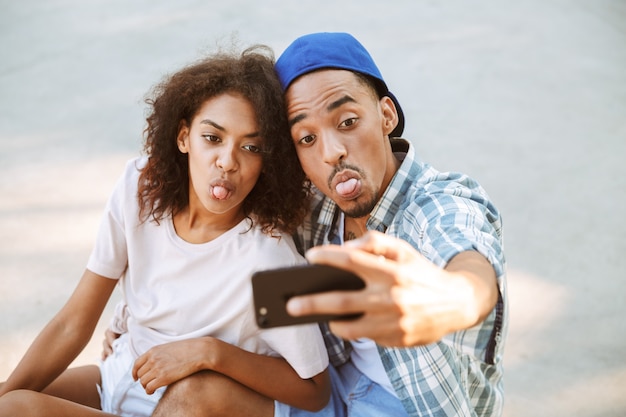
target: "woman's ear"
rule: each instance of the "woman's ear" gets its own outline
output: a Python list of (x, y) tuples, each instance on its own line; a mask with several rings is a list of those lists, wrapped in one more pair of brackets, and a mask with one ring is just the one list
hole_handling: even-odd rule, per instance
[(186, 122), (183, 120), (181, 120), (177, 137), (177, 145), (181, 153), (189, 153), (189, 129)]
[(399, 121), (397, 110), (391, 98), (387, 96), (383, 96), (380, 100), (382, 115), (383, 133), (388, 136), (394, 130), (397, 125)]

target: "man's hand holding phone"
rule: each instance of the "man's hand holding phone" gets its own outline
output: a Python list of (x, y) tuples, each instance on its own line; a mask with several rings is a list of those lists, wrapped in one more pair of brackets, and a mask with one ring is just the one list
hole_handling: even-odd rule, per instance
[(495, 272), (485, 257), (476, 251), (465, 251), (454, 256), (443, 269), (429, 261), (406, 241), (371, 230), (361, 237), (347, 242), (343, 246), (327, 245), (313, 248), (306, 253), (307, 260), (313, 264), (331, 265), (361, 277), (365, 283), (365, 288), (360, 291), (330, 292), (292, 297), (287, 304), (288, 314), (299, 317), (314, 314), (351, 314), (357, 312), (363, 313), (361, 317), (350, 321), (330, 321), (330, 330), (343, 339), (354, 340), (363, 337), (373, 339), (378, 345), (399, 347), (430, 344), (438, 341), (446, 334), (473, 326), (483, 320), (492, 310), (497, 299), (497, 290)]
[(330, 313), (294, 316), (287, 313), (286, 304), (291, 298), (307, 294), (322, 293), (328, 293), (363, 290), (365, 284), (362, 279), (350, 272), (332, 266), (316, 264), (309, 264), (270, 270), (259, 271), (252, 276), (253, 294), (257, 324), (262, 328), (267, 328), (316, 322), (336, 320), (349, 320), (360, 316), (359, 312), (334, 314)]

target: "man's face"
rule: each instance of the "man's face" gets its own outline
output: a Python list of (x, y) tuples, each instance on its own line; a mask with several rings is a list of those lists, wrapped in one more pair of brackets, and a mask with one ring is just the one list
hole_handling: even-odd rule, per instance
[(335, 201), (347, 216), (358, 218), (369, 214), (388, 185), (398, 166), (391, 150), (388, 135), (397, 123), (397, 114), (391, 100), (387, 97), (378, 100), (375, 92), (354, 74), (348, 71), (330, 69), (304, 75), (292, 83), (286, 92), (287, 107), (292, 136), (300, 162), (306, 174), (317, 188)]

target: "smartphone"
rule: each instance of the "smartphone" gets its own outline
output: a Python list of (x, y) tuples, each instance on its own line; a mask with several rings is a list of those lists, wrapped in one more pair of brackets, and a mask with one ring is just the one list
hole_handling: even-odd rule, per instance
[(363, 289), (365, 285), (364, 281), (356, 275), (345, 270), (327, 265), (311, 264), (290, 267), (260, 271), (253, 274), (252, 278), (253, 298), (257, 323), (260, 328), (268, 328), (324, 321), (353, 319), (362, 315), (361, 313), (345, 315), (324, 314), (295, 317), (290, 315), (286, 310), (286, 303), (292, 296), (331, 291), (350, 291)]

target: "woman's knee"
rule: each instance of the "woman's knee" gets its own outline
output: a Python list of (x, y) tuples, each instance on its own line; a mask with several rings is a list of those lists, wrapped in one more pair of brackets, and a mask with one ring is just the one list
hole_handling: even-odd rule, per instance
[(202, 410), (202, 415), (213, 411), (215, 407), (219, 406), (220, 391), (222, 390), (221, 383), (222, 375), (209, 371), (203, 371), (195, 374), (191, 375), (168, 386), (163, 396), (159, 402), (153, 416), (168, 416), (189, 415), (189, 416), (196, 415), (196, 411)]
[(218, 373), (210, 371), (202, 371), (191, 375), (170, 385), (165, 392), (164, 397), (173, 397), (198, 400), (201, 399), (209, 403), (214, 399), (219, 403), (219, 399), (223, 399), (228, 394), (230, 387), (234, 382), (230, 378)]
[(212, 371), (202, 371), (185, 378), (169, 386), (158, 404), (153, 417), (164, 416), (203, 416), (210, 415), (214, 416), (255, 415), (259, 412), (263, 415), (271, 415), (273, 410), (273, 401), (245, 387), (228, 377)]
[(17, 416), (38, 415), (36, 412), (41, 409), (41, 401), (40, 401), (42, 394), (38, 392), (27, 390), (15, 390), (7, 393), (0, 397), (0, 416)]

